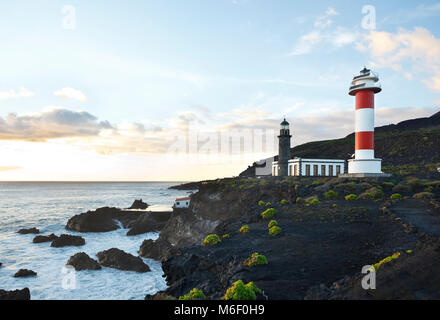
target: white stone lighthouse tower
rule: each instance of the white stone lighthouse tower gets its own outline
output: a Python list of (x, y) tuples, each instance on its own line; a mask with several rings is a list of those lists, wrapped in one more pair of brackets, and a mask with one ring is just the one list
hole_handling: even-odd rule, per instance
[(382, 159), (375, 158), (374, 151), (374, 95), (382, 90), (379, 81), (378, 75), (372, 71), (364, 67), (359, 74), (354, 77), (349, 91), (349, 95), (355, 96), (356, 100), (355, 109), (355, 158), (348, 160), (348, 176), (370, 177), (389, 176), (381, 172), (381, 163)]

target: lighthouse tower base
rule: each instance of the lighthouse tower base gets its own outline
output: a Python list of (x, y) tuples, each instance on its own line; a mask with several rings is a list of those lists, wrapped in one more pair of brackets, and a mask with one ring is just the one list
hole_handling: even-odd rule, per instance
[(344, 178), (361, 178), (366, 177), (364, 178), (375, 177), (390, 177), (392, 174), (383, 173), (381, 170), (381, 163), (382, 159), (374, 158), (376, 159), (352, 159), (348, 160), (348, 174), (340, 174), (339, 177)]

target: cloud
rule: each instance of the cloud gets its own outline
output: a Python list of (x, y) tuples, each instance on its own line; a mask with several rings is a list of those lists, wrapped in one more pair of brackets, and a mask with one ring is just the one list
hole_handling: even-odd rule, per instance
[(14, 170), (21, 169), (21, 167), (17, 166), (0, 166), (0, 172), (9, 171)]
[(426, 78), (422, 80), (429, 88), (435, 91), (440, 91), (440, 39), (431, 34), (429, 30), (421, 27), (415, 27), (412, 31), (401, 28), (395, 33), (380, 31), (372, 31), (364, 37), (363, 43), (357, 48), (362, 51), (368, 50), (374, 61), (374, 65), (380, 67), (389, 67), (396, 71), (402, 72), (406, 78), (412, 79), (413, 74), (425, 74)]
[(61, 98), (66, 99), (73, 99), (83, 103), (87, 101), (87, 98), (81, 91), (74, 89), (70, 87), (66, 87), (64, 88), (63, 88), (54, 92), (54, 95)]
[(313, 48), (321, 44), (329, 45), (334, 48), (339, 48), (346, 45), (351, 44), (356, 42), (358, 38), (358, 32), (354, 31), (338, 26), (332, 29), (333, 21), (331, 17), (339, 14), (335, 9), (329, 8), (324, 14), (318, 17), (315, 21), (313, 30), (301, 36), (297, 41), (292, 50), (288, 55), (291, 56), (305, 55), (311, 52)]
[(333, 21), (330, 17), (332, 16), (339, 15), (339, 14), (335, 9), (330, 7), (331, 8), (328, 8), (324, 15), (319, 16), (316, 21), (315, 20), (314, 26), (318, 28), (326, 28), (330, 26), (333, 22)]
[(22, 86), (21, 86), (18, 91), (12, 90), (14, 89), (4, 90), (0, 90), (0, 100), (4, 100), (20, 98), (29, 98), (34, 96), (35, 94), (34, 92), (30, 91)]
[(50, 107), (38, 113), (18, 115), (13, 113), (4, 118), (0, 116), (0, 140), (19, 140), (26, 141), (43, 142), (49, 139), (80, 137), (95, 136), (99, 134), (102, 129), (112, 129), (111, 125), (107, 122), (99, 122), (96, 117), (85, 111), (71, 111), (67, 109), (54, 107)]

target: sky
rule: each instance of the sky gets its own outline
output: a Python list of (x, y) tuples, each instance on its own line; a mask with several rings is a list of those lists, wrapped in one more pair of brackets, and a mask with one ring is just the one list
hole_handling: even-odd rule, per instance
[(188, 181), (237, 175), (254, 161), (277, 154), (276, 133), (284, 116), (290, 122), (293, 146), (310, 141), (340, 138), (354, 131), (354, 99), (347, 94), (352, 78), (365, 65), (379, 74), (383, 91), (376, 95), (376, 127), (412, 118), (430, 116), (440, 110), (440, 2), (432, 1), (265, 1), (261, 0), (69, 1), (44, 0), (26, 1), (0, 2), (0, 181)]

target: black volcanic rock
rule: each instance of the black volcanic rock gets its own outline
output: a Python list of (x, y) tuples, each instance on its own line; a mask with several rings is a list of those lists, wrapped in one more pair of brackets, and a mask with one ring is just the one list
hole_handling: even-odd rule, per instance
[(138, 199), (140, 200), (135, 200), (129, 209), (147, 209), (149, 205), (148, 204), (143, 202), (142, 199)]
[(74, 216), (67, 221), (66, 229), (79, 232), (106, 232), (115, 230), (119, 228), (119, 225), (117, 221), (121, 222), (124, 227), (130, 227), (131, 225), (144, 212), (132, 211), (124, 211), (118, 208), (102, 207), (104, 208), (99, 208), (94, 211), (88, 211)]
[(14, 290), (10, 291), (2, 290), (0, 288), (0, 300), (30, 300), (30, 292), (28, 288), (23, 288), (25, 289), (18, 290)]
[(66, 264), (66, 265), (70, 265), (74, 267), (76, 271), (87, 270), (100, 270), (101, 268), (100, 264), (95, 260), (89, 257), (86, 253), (82, 252), (80, 252), (70, 257)]
[(36, 276), (37, 274), (37, 273), (31, 270), (25, 269), (20, 269), (19, 271), (14, 274), (14, 276), (15, 278), (22, 277)]
[(128, 236), (141, 234), (143, 233), (159, 231), (164, 227), (166, 223), (169, 219), (171, 215), (171, 212), (147, 212), (149, 213), (144, 213), (138, 217), (136, 221), (132, 223), (132, 227), (127, 233)]
[(70, 235), (64, 234), (63, 234), (51, 242), (51, 247), (56, 247), (75, 246), (81, 246), (85, 244), (85, 239), (79, 236)]
[[(346, 180), (334, 178), (304, 179), (291, 178), (282, 180), (277, 178), (251, 179), (227, 179), (201, 184), (198, 192), (192, 196), (192, 208), (175, 210), (156, 241), (145, 240), (138, 253), (143, 256), (161, 260), (168, 287), (163, 293), (163, 297), (171, 296), (178, 297), (195, 288), (202, 290), (209, 299), (220, 299), (235, 281), (254, 282), (268, 299), (304, 299), (310, 288), (315, 288), (309, 297), (334, 298), (363, 298), (358, 291), (361, 290), (359, 277), (363, 266), (372, 265), (398, 252), (402, 255), (394, 262), (385, 265), (378, 271), (378, 285), (381, 272), (385, 278), (381, 285), (383, 289), (369, 295), (375, 299), (420, 298), (424, 297), (432, 299), (438, 296), (440, 284), (436, 276), (440, 263), (440, 246), (415, 246), (419, 242), (427, 244), (423, 234), (438, 236), (440, 231), (440, 214), (428, 207), (438, 208), (433, 200), (440, 199), (440, 188), (435, 181), (409, 179), (395, 175), (392, 183), (378, 179), (356, 179)], [(260, 200), (271, 203), (270, 207), (276, 209), (275, 219), (283, 230), (279, 236), (271, 236), (268, 231), (268, 221), (261, 218), (261, 213), (268, 207), (258, 204)], [(362, 199), (355, 201), (345, 201), (345, 195), (353, 193), (360, 194), (374, 188), (383, 188), (383, 199)], [(408, 199), (390, 200), (393, 184), (409, 186)], [(255, 251), (266, 256), (269, 264), (250, 267), (243, 264)], [(434, 196), (431, 201), (412, 199), (414, 193), (424, 189), (429, 185)], [(214, 246), (202, 246), (203, 240), (209, 234), (216, 234), (223, 240)], [(320, 201), (319, 205), (308, 205), (302, 201), (296, 201), (297, 197), (304, 199), (316, 196)], [(339, 197), (335, 199), (326, 199), (325, 192), (328, 188), (338, 191)], [(344, 287), (345, 292), (336, 292), (327, 286), (335, 282), (335, 288)], [(246, 223), (251, 230), (246, 234), (242, 234), (238, 231)], [(387, 268), (393, 268), (399, 265), (399, 260), (405, 267), (388, 273)], [(178, 254), (167, 254), (170, 242)], [(162, 247), (167, 256), (162, 258)], [(354, 281), (346, 284), (348, 278)]]
[(51, 233), (53, 234), (51, 234), (47, 236), (41, 235), (39, 235), (35, 237), (34, 236), (33, 243), (38, 243), (49, 242), (53, 241), (58, 238), (55, 234)]
[(335, 282), (329, 287), (323, 284), (311, 287), (307, 292), (305, 299), (310, 300), (403, 300), (440, 300), (440, 277), (436, 276), (440, 267), (440, 242), (438, 238), (431, 238), (429, 236), (427, 241), (420, 242), (411, 253), (402, 252), (398, 258), (390, 262), (382, 264), (376, 274), (376, 290), (365, 290), (360, 286), (364, 274), (358, 274), (351, 276), (347, 276)]
[(140, 257), (136, 257), (121, 250), (116, 248), (111, 248), (113, 249), (106, 250), (98, 253), (97, 256), (99, 260), (99, 263), (103, 266), (117, 269), (122, 270), (134, 271), (139, 272), (149, 272), (150, 268), (143, 261)]
[(39, 229), (34, 227), (32, 228), (25, 229), (21, 229), (16, 233), (23, 234), (37, 234), (39, 233)]
[(155, 241), (151, 240), (144, 240), (140, 247), (139, 251), (139, 255), (145, 258), (149, 258), (157, 260), (161, 260), (165, 259), (170, 256), (177, 254), (178, 249), (174, 249), (172, 245), (167, 241), (163, 239), (159, 238), (159, 239)]

